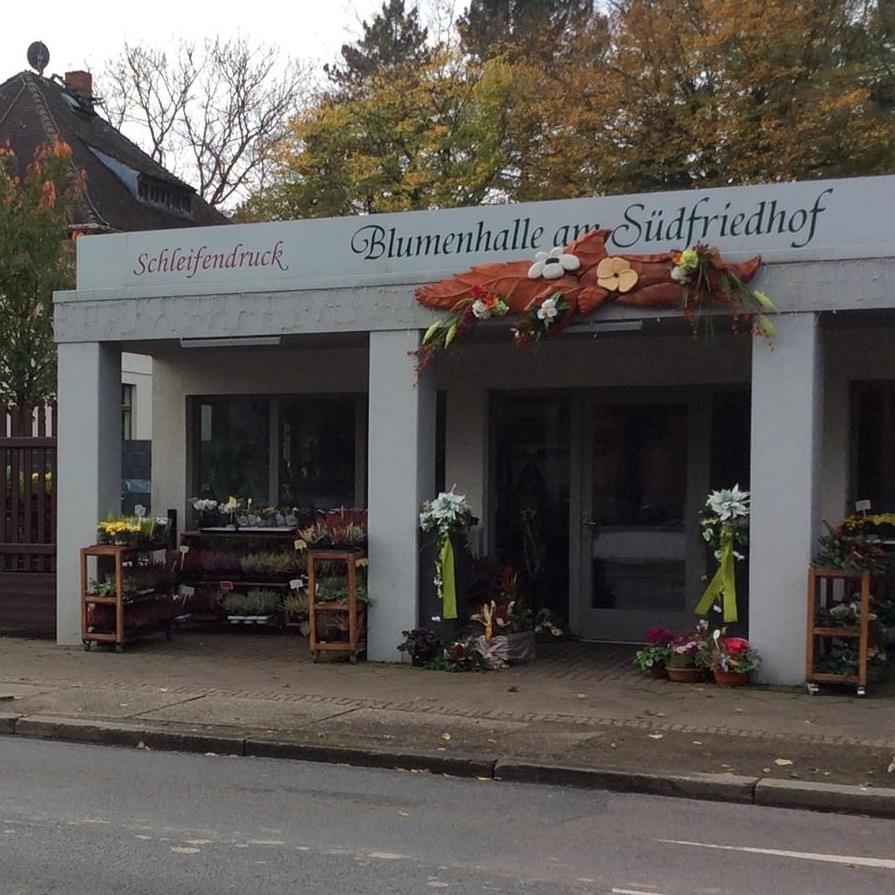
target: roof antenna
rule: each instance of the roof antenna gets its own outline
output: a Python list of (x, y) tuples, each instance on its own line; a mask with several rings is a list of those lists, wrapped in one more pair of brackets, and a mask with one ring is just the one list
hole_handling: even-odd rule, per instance
[(34, 69), (42, 76), (49, 62), (50, 56), (49, 51), (45, 44), (39, 41), (35, 41), (28, 47), (27, 54), (27, 60), (29, 64)]

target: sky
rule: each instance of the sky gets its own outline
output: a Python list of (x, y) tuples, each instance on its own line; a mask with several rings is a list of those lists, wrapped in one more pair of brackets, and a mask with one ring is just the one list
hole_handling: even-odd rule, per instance
[(29, 44), (40, 39), (51, 51), (47, 75), (80, 68), (98, 73), (107, 59), (118, 54), (125, 41), (160, 46), (175, 44), (179, 38), (230, 37), (240, 34), (250, 40), (278, 46), (282, 53), (322, 64), (335, 58), (342, 44), (359, 35), (361, 19), (370, 19), (383, 0), (212, 0), (153, 0), (138, 2), (99, 0), (47, 0), (38, 4), (15, 3), (4, 13), (0, 36), (0, 82), (28, 67), (26, 54)]

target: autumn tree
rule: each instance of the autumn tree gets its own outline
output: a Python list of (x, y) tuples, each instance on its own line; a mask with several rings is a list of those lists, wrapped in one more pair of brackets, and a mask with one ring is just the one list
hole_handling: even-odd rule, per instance
[(579, 34), (587, 30), (594, 18), (594, 0), (472, 0), (456, 22), (463, 50), (482, 59), (501, 54), (517, 57), (534, 54), (549, 59), (566, 51)]
[(202, 197), (213, 206), (225, 208), (264, 185), (269, 163), (268, 148), (286, 133), (289, 121), (303, 104), (309, 81), (308, 69), (293, 59), (282, 60), (276, 50), (238, 38), (227, 40), (218, 38), (199, 44), (183, 40), (170, 51), (156, 47), (126, 44), (120, 55), (107, 63), (99, 83), (106, 115), (116, 128), (130, 126), (153, 158), (186, 181), (195, 184)]
[(894, 168), (895, 124), (885, 99), (892, 72), (891, 54), (882, 49), (892, 41), (891, 16), (886, 23), (882, 3), (857, 0), (613, 0), (606, 38), (596, 32), (586, 35), (571, 68), (558, 63), (543, 72), (543, 139), (530, 147), (525, 198), (631, 192), (755, 182), (882, 173)]
[(71, 149), (65, 143), (57, 142), (39, 149), (22, 175), (17, 157), (9, 147), (0, 147), (0, 406), (18, 408), (21, 417), (30, 420), (30, 410), (55, 396), (56, 385), (56, 353), (53, 338), (53, 291), (74, 286), (73, 252), (67, 238), (74, 205), (83, 188), (82, 176), (71, 165)]
[(350, 94), (375, 74), (381, 74), (408, 66), (423, 66), (432, 59), (432, 49), (427, 45), (428, 31), (420, 22), (418, 7), (407, 10), (405, 0), (387, 0), (369, 23), (365, 20), (361, 23), (362, 34), (357, 40), (341, 47), (341, 59), (338, 63), (324, 66), (324, 70), (338, 94), (345, 96)]
[(277, 183), (243, 210), (244, 218), (291, 218), (354, 214), (479, 204), (500, 190), (505, 164), (504, 140), (508, 130), (514, 88), (511, 71), (499, 60), (480, 64), (441, 48), (425, 66), (405, 66), (372, 75), (352, 99), (344, 100), (328, 99), (296, 119), (291, 135), (279, 145)]

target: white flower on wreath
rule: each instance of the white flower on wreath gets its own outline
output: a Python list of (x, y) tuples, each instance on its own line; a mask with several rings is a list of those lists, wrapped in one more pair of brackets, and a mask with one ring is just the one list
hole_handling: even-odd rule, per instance
[(473, 314), (476, 318), (481, 320), (488, 319), (492, 316), (491, 310), (483, 299), (476, 299), (472, 304), (472, 310)]
[(529, 269), (528, 274), (529, 279), (556, 279), (561, 277), (567, 272), (577, 270), (580, 266), (580, 260), (575, 256), (565, 252), (562, 246), (556, 246), (548, 252), (537, 252), (534, 262)]
[(557, 305), (558, 301), (558, 296), (551, 296), (543, 301), (537, 312), (537, 319), (544, 321), (545, 325), (549, 326), (559, 314)]
[(729, 489), (721, 489), (710, 493), (705, 505), (716, 515), (721, 522), (728, 522), (734, 519), (749, 517), (750, 492), (740, 490), (738, 484)]
[(674, 267), (671, 272), (671, 278), (676, 282), (683, 285), (689, 283), (691, 277), (691, 273), (689, 269), (679, 265)]

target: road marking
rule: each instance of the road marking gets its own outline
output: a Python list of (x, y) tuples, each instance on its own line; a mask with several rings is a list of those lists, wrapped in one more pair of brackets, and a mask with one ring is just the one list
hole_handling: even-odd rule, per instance
[(722, 845), (687, 841), (669, 840), (658, 840), (667, 844), (674, 844), (721, 850), (737, 851), (739, 852), (791, 858), (837, 864), (859, 866), (895, 870), (895, 860), (865, 857), (815, 853), (751, 847)]
[(614, 895), (662, 895), (659, 893), (654, 890), (650, 891), (621, 888), (612, 888), (610, 892)]

